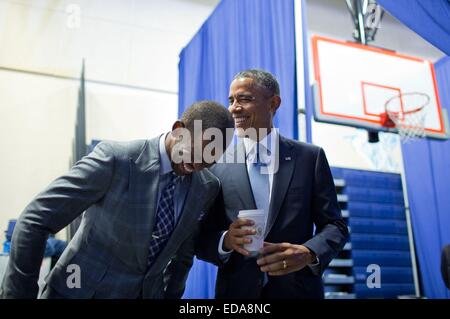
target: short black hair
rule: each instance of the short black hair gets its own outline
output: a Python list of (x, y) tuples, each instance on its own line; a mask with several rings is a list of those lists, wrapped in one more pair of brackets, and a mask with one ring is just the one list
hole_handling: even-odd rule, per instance
[(244, 78), (249, 78), (254, 80), (255, 84), (265, 89), (272, 95), (280, 95), (280, 91), (279, 84), (276, 78), (269, 72), (263, 70), (257, 69), (248, 69), (238, 73), (234, 76), (233, 80)]
[(224, 139), (225, 144), (226, 133), (227, 129), (234, 129), (234, 120), (231, 114), (226, 107), (221, 104), (214, 101), (208, 100), (204, 100), (195, 103), (185, 110), (182, 115), (181, 120), (186, 128), (192, 132), (194, 131), (194, 120), (202, 120), (202, 129), (205, 130), (211, 128), (217, 128), (222, 132)]

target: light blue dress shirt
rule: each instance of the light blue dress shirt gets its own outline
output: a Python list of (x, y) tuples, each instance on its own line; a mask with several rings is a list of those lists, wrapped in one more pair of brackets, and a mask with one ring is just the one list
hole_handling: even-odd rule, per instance
[[(272, 139), (278, 142), (279, 134), (277, 129), (272, 129), (267, 136), (264, 137), (260, 142), (261, 154), (259, 155), (263, 157), (263, 162), (269, 164), (271, 154), (276, 150), (272, 149), (279, 146), (277, 145), (272, 145)], [(255, 160), (257, 142), (248, 138), (244, 138), (243, 140), (246, 156), (246, 165), (249, 176), (251, 176), (250, 171), (255, 167), (253, 167)], [(266, 203), (258, 203), (256, 204), (262, 207), (256, 207), (265, 209), (266, 219), (267, 223), (268, 218), (273, 182), (273, 174), (268, 174), (268, 186), (269, 188)], [(219, 253), (223, 260), (228, 260), (229, 256), (232, 251), (225, 251), (223, 248), (223, 241), (227, 231), (224, 231), (219, 241), (218, 249)], [(252, 188), (252, 192), (255, 193), (253, 187)], [(252, 184), (252, 181), (249, 182)]]
[[(275, 148), (279, 147), (279, 144), (272, 145), (272, 141), (279, 142), (279, 134), (278, 129), (274, 128), (270, 133), (259, 142), (262, 156), (263, 157), (262, 161), (269, 164), (271, 159), (271, 154), (277, 154)], [(256, 148), (257, 142), (248, 138), (243, 139), (246, 155), (246, 166), (250, 176), (250, 171), (254, 168), (253, 163), (255, 162)], [(269, 195), (267, 199), (267, 203), (263, 203), (260, 208), (265, 208), (266, 218), (267, 222), (269, 215), (270, 200), (271, 198), (274, 176), (271, 172), (268, 177), (269, 189)], [(225, 251), (223, 248), (223, 241), (227, 231), (224, 231), (219, 241), (218, 250), (220, 256), (224, 262), (228, 261), (232, 251)], [(317, 257), (316, 261), (308, 265), (314, 273), (319, 273), (319, 266), (320, 262)], [(267, 282), (267, 276), (265, 273), (264, 280), (265, 285)], [(251, 192), (254, 192), (253, 188)]]

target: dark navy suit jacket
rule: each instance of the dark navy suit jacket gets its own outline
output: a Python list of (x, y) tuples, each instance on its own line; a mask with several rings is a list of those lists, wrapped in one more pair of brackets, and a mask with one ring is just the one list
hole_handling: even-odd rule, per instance
[[(279, 168), (274, 177), (265, 241), (275, 243), (285, 242), (304, 245), (310, 249), (318, 256), (320, 263), (316, 274), (308, 267), (296, 272), (283, 276), (269, 276), (269, 280), (264, 290), (264, 296), (270, 298), (323, 298), (322, 272), (344, 246), (348, 236), (348, 229), (341, 216), (333, 180), (324, 151), (316, 146), (295, 141), (280, 136), (279, 145)], [(234, 251), (225, 263), (218, 252), (218, 244), (222, 234), (237, 217), (239, 210), (256, 208), (245, 163), (218, 163), (210, 170), (220, 179), (222, 190), (204, 222), (197, 248), (198, 257), (219, 266), (216, 284), (216, 298), (261, 298), (265, 277), (256, 264), (256, 259), (246, 258)], [(230, 152), (245, 152), (242, 143), (238, 143)], [(314, 234), (314, 224), (316, 229)]]

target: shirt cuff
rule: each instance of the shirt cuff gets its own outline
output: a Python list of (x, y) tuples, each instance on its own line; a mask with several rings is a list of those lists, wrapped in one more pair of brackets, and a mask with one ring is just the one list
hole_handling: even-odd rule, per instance
[(229, 251), (225, 251), (223, 248), (223, 244), (224, 238), (227, 232), (228, 231), (224, 231), (221, 236), (220, 240), (219, 241), (218, 249), (219, 255), (223, 262), (228, 260), (230, 256), (233, 251), (234, 250)]

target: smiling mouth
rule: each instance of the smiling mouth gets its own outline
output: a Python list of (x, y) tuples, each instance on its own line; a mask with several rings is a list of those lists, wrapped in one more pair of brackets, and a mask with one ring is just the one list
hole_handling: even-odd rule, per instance
[(234, 116), (235, 125), (237, 126), (241, 125), (246, 122), (246, 121), (248, 118), (248, 116), (236, 116), (235, 118)]

